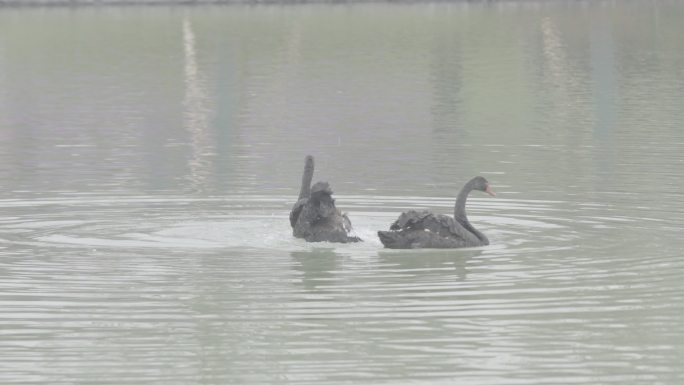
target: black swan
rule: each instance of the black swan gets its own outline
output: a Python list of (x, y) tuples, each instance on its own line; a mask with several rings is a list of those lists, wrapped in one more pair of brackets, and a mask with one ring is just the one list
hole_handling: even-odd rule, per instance
[(466, 200), (470, 191), (477, 190), (485, 192), (490, 195), (495, 196), (487, 180), (481, 176), (477, 176), (465, 184), (458, 195), (455, 206), (454, 218), (447, 215), (435, 214), (425, 211), (417, 211), (413, 210), (402, 213), (399, 217), (391, 226), (389, 231), (379, 231), (378, 234), (381, 241), (386, 248), (402, 249), (415, 248), (453, 248), (483, 246), (490, 244), (488, 238), (482, 233), (474, 228), (467, 219), (465, 208)]
[(305, 159), (305, 164), (301, 187), (298, 201), (294, 205), (290, 214), (290, 223), (293, 229), (293, 235), (298, 238), (302, 238), (309, 242), (319, 242), (323, 241), (345, 243), (362, 241), (358, 237), (350, 235), (353, 227), (348, 217), (336, 208), (334, 199), (332, 197), (333, 192), (327, 182), (318, 182), (311, 186), (314, 169), (313, 157), (309, 155)]

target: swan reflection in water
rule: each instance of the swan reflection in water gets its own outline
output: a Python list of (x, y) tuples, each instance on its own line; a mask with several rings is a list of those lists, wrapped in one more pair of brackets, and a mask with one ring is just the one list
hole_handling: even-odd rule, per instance
[[(401, 252), (381, 251), (375, 258), (363, 261), (365, 271), (371, 274), (362, 277), (355, 274), (346, 274), (353, 270), (350, 266), (345, 266), (345, 257), (331, 249), (315, 249), (308, 251), (295, 251), (290, 253), (292, 260), (292, 269), (301, 274), (301, 285), (308, 291), (326, 291), (335, 286), (346, 279), (362, 281), (370, 279), (377, 283), (377, 280), (384, 280), (389, 284), (396, 280), (406, 283), (417, 280), (422, 281), (428, 276), (439, 276), (453, 282), (459, 282), (466, 281), (469, 269), (469, 261), (481, 255), (484, 251), (476, 249), (454, 250), (419, 250)], [(435, 278), (426, 278), (431, 281)]]
[(293, 260), (293, 269), (302, 273), (302, 283), (305, 289), (310, 290), (316, 290), (335, 282), (335, 271), (340, 269), (341, 256), (337, 254), (331, 249), (316, 249), (309, 251), (297, 251), (289, 253)]
[(482, 249), (443, 250), (434, 249), (432, 250), (421, 250), (403, 251), (399, 253), (385, 250), (379, 253), (380, 260), (382, 264), (393, 271), (398, 271), (414, 274), (421, 277), (428, 275), (437, 275), (451, 278), (448, 280), (461, 281), (466, 281), (469, 268), (469, 261), (483, 254)]

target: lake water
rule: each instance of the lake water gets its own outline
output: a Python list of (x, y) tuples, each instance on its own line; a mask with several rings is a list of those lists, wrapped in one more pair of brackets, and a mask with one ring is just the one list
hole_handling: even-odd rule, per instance
[[(684, 6), (681, 2), (627, 2), (471, 3), (176, 7), (0, 8), (0, 382), (4, 384), (366, 384), (684, 384)], [(485, 176), (498, 194), (495, 199), (474, 191), (467, 205), (471, 221), (491, 239), (489, 247), (455, 250), (384, 250), (374, 232), (387, 227), (403, 209), (426, 209), (450, 214), (458, 189), (475, 174)], [(364, 244), (308, 244), (292, 237), (287, 215), (296, 198), (305, 154), (316, 156), (316, 180), (328, 180)]]

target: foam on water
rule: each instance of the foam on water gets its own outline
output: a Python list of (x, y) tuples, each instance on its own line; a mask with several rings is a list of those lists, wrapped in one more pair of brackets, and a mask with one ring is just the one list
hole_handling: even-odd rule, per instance
[[(343, 202), (345, 211), (349, 213), (355, 232), (365, 242), (345, 245), (324, 242), (312, 244), (292, 237), (287, 217), (291, 198), (286, 196), (230, 196), (206, 198), (168, 197), (96, 197), (92, 198), (39, 200), (37, 207), (50, 204), (51, 214), (47, 215), (6, 218), (4, 229), (9, 241), (47, 247), (52, 246), (124, 248), (199, 249), (220, 248), (300, 251), (323, 247), (343, 253), (372, 254), (383, 248), (377, 236), (377, 231), (387, 229), (401, 211), (412, 209), (429, 209), (435, 212), (449, 214), (453, 204), (453, 198), (419, 197), (339, 196), (338, 201)], [(578, 230), (572, 228), (570, 223), (556, 214), (568, 210), (562, 201), (537, 201), (506, 199), (473, 199), (469, 209), (471, 222), (490, 237), (491, 245), (484, 250), (499, 251), (513, 249), (537, 240), (555, 240), (562, 247), (578, 237)], [(628, 223), (633, 219), (594, 216), (590, 221), (594, 224), (603, 224), (607, 229), (617, 222)], [(18, 208), (32, 208), (29, 202), (0, 200), (0, 206)], [(65, 220), (74, 213), (80, 215), (87, 207), (90, 220)], [(199, 207), (198, 213), (192, 210), (193, 206)]]

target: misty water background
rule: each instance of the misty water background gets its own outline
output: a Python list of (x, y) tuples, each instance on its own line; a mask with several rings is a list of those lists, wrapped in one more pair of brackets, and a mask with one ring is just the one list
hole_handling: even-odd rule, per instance
[[(625, 384), (681, 384), (684, 380), (684, 192), (684, 4), (669, 1), (569, 2), (538, 2), (166, 7), (0, 8), (0, 381), (4, 384), (230, 384), (234, 383)], [(495, 198), (473, 192), (467, 206), (472, 223), (489, 236), (491, 246), (464, 250), (384, 251), (374, 232), (387, 227), (403, 209), (425, 209), (450, 214), (457, 191), (473, 175), (485, 175), (499, 195)], [(296, 196), (305, 154), (316, 156), (316, 180), (328, 180), (364, 243), (351, 245), (309, 244), (292, 238), (287, 216)]]

